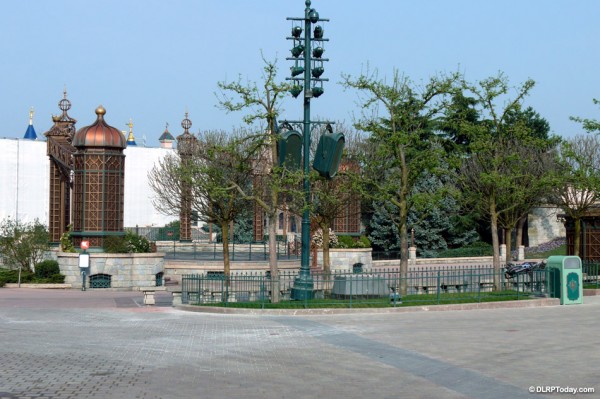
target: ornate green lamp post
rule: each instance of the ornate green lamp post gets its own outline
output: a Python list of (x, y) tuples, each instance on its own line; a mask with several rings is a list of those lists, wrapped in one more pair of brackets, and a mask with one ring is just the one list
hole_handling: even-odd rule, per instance
[[(309, 180), (310, 164), (310, 144), (311, 138), (310, 99), (319, 97), (323, 92), (322, 82), (329, 80), (321, 77), (324, 71), (323, 62), (328, 60), (323, 58), (323, 43), (329, 40), (323, 37), (323, 27), (317, 23), (329, 21), (328, 19), (321, 19), (317, 11), (311, 7), (311, 0), (305, 0), (305, 14), (303, 18), (286, 18), (293, 21), (291, 36), (286, 39), (293, 41), (292, 56), (286, 59), (295, 62), (291, 69), (291, 78), (287, 78), (294, 83), (290, 91), (293, 97), (297, 97), (304, 92), (304, 116), (303, 121), (284, 121), (284, 126), (289, 126), (289, 123), (302, 124), (303, 128), (302, 141), (302, 153), (304, 177), (303, 186), (306, 202), (310, 203), (310, 184)], [(310, 274), (309, 258), (310, 254), (310, 214), (307, 208), (302, 214), (301, 239), (302, 243), (301, 252), (301, 266), (299, 274), (294, 283), (291, 294), (292, 299), (299, 300), (310, 299), (314, 297), (314, 282)], [(289, 137), (293, 138), (299, 136), (297, 134)], [(284, 153), (283, 158), (288, 155)]]

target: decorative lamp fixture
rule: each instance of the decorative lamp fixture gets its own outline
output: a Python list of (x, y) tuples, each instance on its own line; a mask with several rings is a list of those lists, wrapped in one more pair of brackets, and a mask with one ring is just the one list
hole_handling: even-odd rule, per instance
[(313, 57), (317, 58), (321, 58), (324, 52), (324, 49), (321, 47), (315, 47), (312, 53)]
[(303, 88), (303, 86), (299, 85), (294, 85), (290, 90), (290, 92), (294, 98), (297, 98), (300, 93), (302, 92)]
[(314, 98), (317, 98), (323, 94), (324, 92), (323, 88), (316, 86), (318, 87), (313, 87), (311, 91)]
[(304, 45), (300, 44), (299, 44), (290, 50), (293, 56), (293, 57), (297, 58), (303, 53), (305, 48)]
[(316, 25), (314, 29), (313, 35), (315, 39), (322, 39), (323, 37), (323, 29), (320, 25)]
[(303, 30), (300, 26), (294, 26), (292, 29), (292, 36), (295, 38), (300, 38), (301, 34), (302, 34)]
[(311, 8), (308, 15), (311, 22), (311, 23), (315, 23), (318, 22), (319, 18), (319, 15), (317, 11), (313, 8), (312, 10)]
[(319, 66), (320, 67), (317, 67), (313, 68), (311, 72), (313, 77), (315, 78), (319, 78), (324, 72), (324, 68)]
[(290, 68), (291, 70), (291, 75), (294, 77), (299, 75), (303, 73), (304, 73), (305, 70), (304, 67), (295, 66)]

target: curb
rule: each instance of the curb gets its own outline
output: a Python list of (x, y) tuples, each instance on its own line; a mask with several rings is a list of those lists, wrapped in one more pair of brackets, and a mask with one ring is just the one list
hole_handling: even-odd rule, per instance
[(71, 289), (73, 284), (67, 283), (52, 283), (54, 284), (46, 283), (39, 284), (31, 283), (21, 283), (20, 287), (18, 283), (6, 283), (4, 287), (7, 288), (21, 288), (42, 289)]
[(188, 305), (178, 305), (174, 308), (184, 311), (204, 313), (224, 314), (269, 315), (283, 315), (287, 316), (294, 315), (302, 316), (309, 315), (327, 315), (350, 314), (387, 314), (419, 312), (442, 311), (472, 310), (489, 309), (528, 308), (534, 308), (560, 305), (560, 299), (552, 298), (543, 298), (539, 299), (514, 301), (488, 302), (422, 306), (413, 306), (389, 308), (324, 308), (302, 309), (256, 309), (234, 308)]

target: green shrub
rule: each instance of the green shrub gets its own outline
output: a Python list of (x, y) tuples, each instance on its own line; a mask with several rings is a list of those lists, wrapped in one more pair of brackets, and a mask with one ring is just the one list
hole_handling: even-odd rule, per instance
[(103, 247), (104, 251), (108, 253), (128, 253), (128, 246), (124, 236), (108, 236), (104, 238)]
[(370, 248), (372, 247), (372, 243), (371, 242), (367, 236), (362, 235), (357, 242), (358, 248)]
[(109, 236), (105, 238), (103, 247), (105, 252), (110, 253), (147, 253), (151, 252), (151, 244), (147, 239), (132, 232), (128, 232), (123, 236)]
[(35, 265), (35, 273), (36, 277), (43, 278), (47, 278), (55, 274), (60, 274), (60, 269), (57, 260), (45, 260)]
[(18, 278), (18, 270), (0, 269), (0, 287), (3, 287), (6, 283), (10, 283), (17, 282)]
[[(27, 270), (22, 270), (21, 277), (21, 283), (29, 283), (33, 281), (35, 277), (35, 274)], [(18, 281), (18, 270), (16, 274), (17, 278), (14, 279), (14, 283), (17, 283)]]
[(125, 236), (125, 240), (128, 248), (128, 252), (135, 253), (147, 253), (151, 252), (151, 245), (149, 241), (144, 237), (131, 232), (127, 232)]
[(338, 244), (335, 248), (370, 248), (371, 244), (370, 240), (366, 236), (362, 236), (358, 239), (352, 236), (346, 235), (339, 235), (338, 238)]
[[(18, 283), (18, 279), (19, 271), (18, 269), (0, 269), (0, 287), (4, 286), (7, 283)], [(21, 283), (27, 283), (31, 282), (34, 278), (34, 274), (29, 271), (22, 270), (21, 277)]]
[(341, 235), (339, 236), (338, 237), (338, 244), (335, 248), (352, 248), (354, 244), (354, 240), (353, 237), (346, 235)]
[(74, 247), (71, 239), (70, 234), (72, 230), (72, 225), (71, 223), (68, 227), (68, 231), (64, 232), (61, 236), (60, 238), (60, 242), (61, 250), (64, 252), (68, 252), (72, 253), (76, 252), (75, 247)]
[(48, 278), (49, 282), (49, 283), (60, 284), (64, 283), (65, 277), (65, 276), (59, 273), (55, 274), (54, 274)]

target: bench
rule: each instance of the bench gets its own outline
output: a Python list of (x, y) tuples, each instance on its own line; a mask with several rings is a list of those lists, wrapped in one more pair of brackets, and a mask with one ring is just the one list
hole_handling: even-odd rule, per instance
[(171, 292), (173, 297), (172, 302), (172, 306), (175, 306), (182, 305), (182, 289), (178, 286), (176, 287), (170, 287), (166, 288), (166, 292)]
[(438, 288), (437, 285), (415, 285), (414, 288), (417, 294), (425, 294), (436, 293)]
[(462, 283), (458, 283), (454, 284), (453, 283), (447, 284), (441, 284), (440, 288), (441, 288), (444, 293), (450, 293), (455, 292), (457, 293), (466, 292), (469, 284), (466, 282)]
[(484, 280), (479, 282), (481, 292), (492, 292), (494, 288), (494, 284), (495, 285), (493, 280)]
[(156, 304), (155, 299), (155, 292), (158, 291), (165, 291), (167, 287), (161, 286), (154, 286), (150, 287), (138, 287), (138, 290), (143, 292), (144, 294), (144, 305), (154, 305)]

